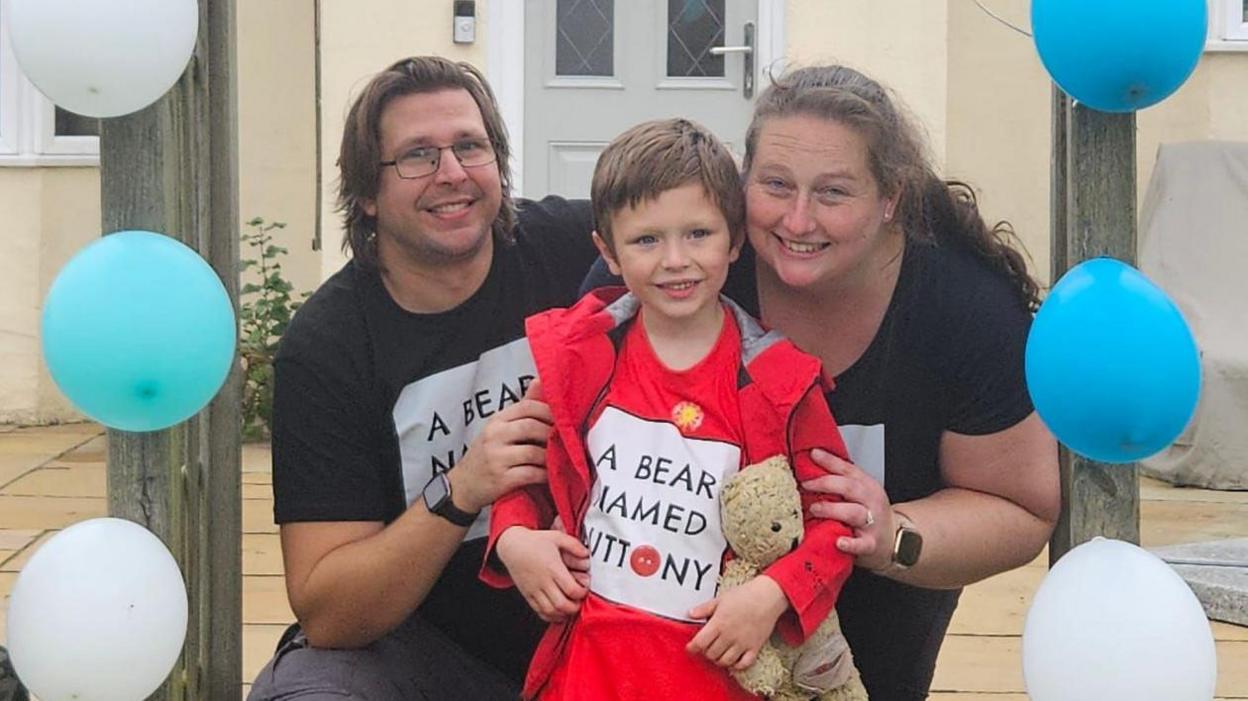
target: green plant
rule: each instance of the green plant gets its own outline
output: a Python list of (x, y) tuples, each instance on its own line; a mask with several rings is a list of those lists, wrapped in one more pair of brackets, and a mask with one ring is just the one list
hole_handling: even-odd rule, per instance
[(245, 369), (242, 412), (244, 441), (264, 440), (269, 436), (272, 416), (273, 384), (273, 361), (281, 338), (293, 314), (307, 294), (296, 300), (292, 298), (293, 285), (283, 277), (280, 258), (288, 253), (287, 249), (273, 243), (273, 230), (285, 229), (285, 223), (267, 221), (257, 216), (245, 224), (251, 229), (242, 233), (241, 242), (258, 254), (259, 258), (245, 258), (240, 261), (240, 273), (253, 269), (259, 282), (248, 282), (240, 289), (240, 351)]

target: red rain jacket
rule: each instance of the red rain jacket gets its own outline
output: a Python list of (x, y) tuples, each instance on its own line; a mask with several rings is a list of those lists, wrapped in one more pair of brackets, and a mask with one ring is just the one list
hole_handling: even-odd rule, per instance
[[(534, 529), (548, 529), (557, 514), (569, 534), (579, 539), (594, 477), (584, 442), (587, 421), (611, 381), (616, 358), (616, 343), (640, 307), (636, 297), (617, 287), (592, 291), (571, 308), (550, 310), (528, 318), (526, 328), (545, 399), (552, 411), (554, 426), (546, 450), (548, 484), (527, 487), (503, 496), (493, 507), (482, 580), (499, 588), (513, 585), (492, 554), (500, 533), (515, 524)], [(811, 460), (809, 451), (819, 447), (847, 460), (848, 454), (822, 392), (819, 361), (774, 332), (764, 331), (756, 320), (725, 298), (741, 332), (741, 356), (744, 368), (739, 381), (739, 401), (745, 442), (742, 455), (747, 466), (781, 453), (788, 456), (798, 482), (828, 474)], [(791, 609), (778, 621), (779, 634), (795, 644), (806, 638), (832, 611), (841, 588), (853, 568), (852, 558), (835, 547), (839, 537), (853, 534), (839, 521), (811, 517), (808, 508), (815, 500), (839, 500), (838, 496), (802, 492), (802, 503), (806, 511), (804, 539), (796, 549), (764, 570), (786, 593)], [(538, 646), (525, 683), (524, 698), (535, 698), (556, 666), (576, 618), (550, 626)]]

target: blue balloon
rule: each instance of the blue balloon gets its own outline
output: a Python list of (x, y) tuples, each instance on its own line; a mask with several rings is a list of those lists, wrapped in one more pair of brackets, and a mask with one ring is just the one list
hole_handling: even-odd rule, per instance
[(1033, 38), (1043, 64), (1055, 83), (1070, 96), (1092, 108), (1106, 112), (1129, 112), (1145, 108), (1162, 100), (1178, 89), (1194, 70), (1204, 48), (1208, 24), (1206, 0), (1033, 0), (1031, 7)]
[(1199, 354), (1194, 338), (1179, 310), (1164, 292), (1133, 267), (1107, 257), (1085, 261), (1068, 271), (1055, 285), (1035, 317), (1025, 348), (1025, 371), (1028, 388), (1037, 412), (1056, 437), (1073, 451), (1102, 463), (1125, 463), (1145, 458), (1166, 448), (1184, 428), (1194, 412), (1200, 388)]
[(168, 236), (142, 231), (126, 231), (105, 236), (76, 254), (57, 275), (45, 299), (42, 318), (43, 353), (52, 378), (64, 394), (86, 415), (112, 428), (135, 432), (160, 430), (190, 418), (204, 407), (220, 389), (235, 358), (236, 324), (232, 303), (216, 272), (193, 250)]

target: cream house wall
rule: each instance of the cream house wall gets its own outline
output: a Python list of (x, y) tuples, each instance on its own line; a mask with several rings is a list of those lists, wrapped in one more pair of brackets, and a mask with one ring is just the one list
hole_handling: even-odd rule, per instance
[(325, 177), (322, 185), (323, 245), (320, 272), (322, 277), (331, 276), (346, 260), (340, 250), (343, 228), (334, 208), (337, 171), (336, 163), (346, 113), (351, 101), (372, 76), (399, 58), (420, 54), (434, 54), (457, 60), (465, 60), (484, 70), (487, 2), (477, 2), (476, 43), (460, 45), (452, 42), (452, 2), (444, 0), (368, 0), (368, 12), (362, 12), (360, 4), (349, 0), (322, 0), (321, 33), (322, 79), (322, 142), (321, 167)]
[(5, 212), (4, 225), (5, 256), (0, 256), (0, 388), (0, 415), (8, 422), (31, 420), (38, 391), (38, 318), (40, 305), (38, 268), (30, 263), (37, 260), (41, 230), (41, 211), (29, 204), (40, 200), (42, 181), (39, 170), (20, 168), (2, 168), (0, 172), (0, 211)]
[[(286, 223), (286, 229), (272, 231), (276, 244), (286, 247), (290, 254), (282, 260), (282, 275), (300, 291), (312, 291), (321, 281), (321, 254), (313, 249), (316, 223), (316, 109), (314, 3), (303, 0), (263, 0), (236, 3), (239, 190), (240, 232), (254, 216)], [(240, 249), (242, 258), (258, 258), (258, 252), (245, 246)], [(244, 276), (244, 281), (254, 281), (254, 273)]]
[[(935, 162), (942, 165), (945, 161), (949, 63), (946, 36), (950, 12), (945, 3), (919, 0), (788, 0), (786, 22), (788, 64), (797, 66), (825, 62), (842, 63), (858, 69), (893, 89), (926, 130)], [(961, 4), (964, 0), (951, 0), (950, 6)]]
[[(1051, 125), (1051, 84), (1030, 39), (988, 16), (972, 2), (949, 0), (949, 54), (948, 157), (944, 176), (963, 180), (974, 186), (983, 215), (990, 221), (1009, 220), (1029, 254), (1031, 271), (1042, 281), (1049, 280), (1050, 239), (1049, 220)], [(990, 6), (1003, 20), (1029, 31), (1028, 6), (1024, 3), (995, 3)]]
[[(95, 168), (58, 168), (42, 170), (41, 217), (44, 235), (39, 247), (39, 273), (38, 298), (40, 305), (53, 281), (62, 268), (78, 251), (98, 239), (101, 234), (101, 214), (99, 192), (99, 171)], [(81, 415), (68, 401), (53, 382), (43, 362), (42, 353), (36, 349), (38, 369), (38, 421), (78, 419)]]
[(75, 167), (33, 168), (0, 166), (0, 211), (5, 213), (3, 224), (4, 256), (0, 257), (0, 423), (45, 423), (79, 419), (80, 415), (57, 390), (44, 365), (40, 348), (39, 329), (42, 302), (54, 277), (74, 253), (100, 236), (99, 178), (97, 169)]

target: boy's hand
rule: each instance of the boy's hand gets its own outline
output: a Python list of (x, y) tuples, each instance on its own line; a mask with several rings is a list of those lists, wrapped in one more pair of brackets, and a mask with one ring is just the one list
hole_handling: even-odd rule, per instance
[[(590, 561), (589, 557), (582, 557), (565, 550), (562, 554), (562, 559), (575, 580), (583, 586), (588, 587), (590, 579), (589, 575)], [(550, 530), (561, 533), (566, 533), (559, 515), (556, 515), (551, 524)]]
[(707, 659), (721, 667), (730, 667), (739, 671), (748, 668), (754, 661), (760, 649), (772, 633), (779, 618), (788, 608), (788, 601), (777, 583), (766, 575), (759, 575), (750, 581), (692, 609), (689, 614), (691, 618), (710, 619), (688, 645), (687, 653), (704, 655)]
[(582, 586), (588, 589), (590, 578), (590, 562), (589, 553), (582, 543), (576, 542), (582, 547), (578, 550), (561, 549), (561, 558), (574, 580)]
[(541, 619), (548, 622), (560, 622), (575, 614), (587, 593), (589, 551), (576, 538), (561, 532), (546, 530), (533, 530), (519, 526), (506, 529), (499, 537), (496, 546), (497, 553), (524, 598)]

